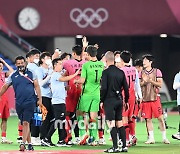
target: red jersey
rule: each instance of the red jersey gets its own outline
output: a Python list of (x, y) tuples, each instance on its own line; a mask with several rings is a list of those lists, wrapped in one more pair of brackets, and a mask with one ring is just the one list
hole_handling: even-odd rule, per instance
[(127, 82), (129, 86), (129, 93), (130, 95), (135, 94), (135, 86), (136, 72), (136, 68), (132, 66), (125, 66), (120, 69), (123, 70), (125, 74)]

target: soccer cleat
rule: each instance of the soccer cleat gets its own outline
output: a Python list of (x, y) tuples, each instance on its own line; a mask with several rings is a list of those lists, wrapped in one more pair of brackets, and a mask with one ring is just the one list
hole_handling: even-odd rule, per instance
[(155, 144), (155, 143), (154, 139), (150, 139), (150, 138), (144, 143), (147, 144)]
[(100, 138), (98, 142), (100, 146), (101, 145), (105, 145), (106, 143), (105, 139), (104, 138)]
[(32, 144), (28, 144), (28, 146), (27, 150), (30, 151), (34, 151), (33, 145)]
[(178, 134), (173, 134), (172, 137), (174, 139), (180, 140), (180, 132), (176, 133)]
[(128, 148), (126, 147), (125, 147), (121, 149), (120, 152), (128, 152)]
[(168, 139), (164, 139), (163, 142), (165, 144), (170, 144), (170, 141)]
[(81, 143), (79, 142), (81, 141), (79, 137), (76, 137), (73, 143), (73, 144), (77, 145)]
[(46, 138), (40, 141), (46, 146), (50, 147), (54, 147), (56, 145), (54, 144)]
[(65, 143), (67, 142), (63, 141), (58, 141), (56, 145), (56, 146), (61, 147), (70, 147), (72, 146)]
[(86, 134), (82, 137), (82, 139), (79, 144), (80, 145), (85, 145), (86, 143), (86, 141), (89, 136)]
[(137, 138), (134, 136), (133, 136), (131, 141), (131, 145), (134, 146), (137, 144)]
[(17, 143), (21, 143), (22, 141), (22, 137), (21, 136), (17, 138)]
[(127, 147), (131, 147), (132, 145), (130, 141), (126, 141), (126, 145)]
[(75, 144), (71, 141), (73, 140), (69, 140), (66, 144), (71, 146)]
[(92, 136), (90, 136), (88, 140), (88, 145), (92, 145), (90, 144), (95, 141), (95, 138)]
[(19, 147), (21, 149), (18, 151), (25, 151), (26, 149), (25, 143), (21, 143)]
[(120, 148), (116, 148), (112, 147), (106, 150), (103, 151), (106, 153), (118, 153), (122, 152), (118, 149)]
[(4, 136), (1, 140), (1, 143), (4, 144), (12, 144), (13, 142), (9, 140), (5, 137)]
[(99, 144), (99, 142), (97, 140), (95, 140), (89, 145), (94, 146), (100, 145)]

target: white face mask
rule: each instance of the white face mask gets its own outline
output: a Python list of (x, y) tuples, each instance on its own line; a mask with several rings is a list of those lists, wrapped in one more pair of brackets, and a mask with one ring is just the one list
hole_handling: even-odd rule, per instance
[(34, 59), (34, 63), (37, 64), (39, 63), (39, 59)]
[(45, 63), (49, 66), (53, 65), (52, 64), (52, 60), (51, 59), (47, 59), (46, 61), (45, 59)]
[(121, 58), (119, 57), (114, 59), (116, 60), (115, 61), (116, 63), (121, 62)]

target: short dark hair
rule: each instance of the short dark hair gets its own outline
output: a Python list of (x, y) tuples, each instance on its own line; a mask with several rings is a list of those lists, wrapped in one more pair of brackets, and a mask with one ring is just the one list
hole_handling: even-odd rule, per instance
[(39, 64), (42, 64), (43, 63), (42, 60), (43, 59), (47, 56), (47, 57), (51, 57), (51, 54), (48, 52), (44, 52), (42, 53), (41, 54), (39, 60)]
[(92, 45), (88, 45), (90, 46), (87, 46), (86, 51), (91, 57), (96, 57), (97, 53), (97, 48)]
[(59, 62), (57, 61), (61, 61), (61, 58), (56, 58), (54, 59), (53, 59), (52, 63), (54, 69), (54, 66)]
[(69, 55), (71, 59), (71, 54), (66, 52), (65, 52), (60, 56), (61, 60), (65, 59), (67, 55), (68, 56)]
[(129, 63), (131, 58), (132, 58), (132, 54), (128, 51), (122, 51), (120, 54), (121, 59), (126, 63)]
[(119, 51), (115, 51), (114, 54), (115, 57), (116, 55), (122, 53)]
[(155, 59), (153, 55), (149, 54), (146, 54), (142, 56), (142, 59), (146, 59), (145, 58), (149, 60), (150, 61), (154, 62), (154, 58)]
[(40, 54), (41, 52), (37, 49), (32, 49), (26, 54), (26, 58), (27, 58), (33, 55)]
[(18, 55), (15, 59), (15, 64), (17, 61), (18, 60), (24, 60), (25, 62), (25, 58), (24, 57), (20, 55), (19, 57)]
[(134, 62), (134, 66), (138, 66), (141, 67), (139, 66), (143, 67), (143, 61), (140, 59), (136, 59)]
[(80, 56), (82, 52), (82, 46), (78, 45), (75, 45), (72, 49), (72, 51), (76, 53), (76, 55)]

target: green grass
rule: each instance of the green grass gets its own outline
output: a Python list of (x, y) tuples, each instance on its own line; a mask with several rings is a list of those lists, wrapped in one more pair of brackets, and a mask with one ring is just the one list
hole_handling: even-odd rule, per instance
[[(162, 143), (162, 139), (160, 130), (158, 128), (158, 122), (156, 119), (153, 121), (154, 125), (154, 134), (156, 142), (156, 144), (150, 145), (148, 145), (144, 144), (144, 140), (145, 142), (147, 138), (145, 123), (137, 123), (136, 132), (138, 140), (138, 144), (136, 146), (129, 148), (129, 153), (136, 154), (180, 154), (180, 141), (171, 139), (171, 135), (177, 132), (179, 117), (178, 115), (169, 115), (168, 118), (167, 123), (168, 121), (168, 126), (174, 127), (177, 129), (167, 129), (167, 136), (171, 143), (170, 145), (166, 145)], [(17, 117), (11, 117), (8, 122), (8, 124), (7, 137), (13, 141), (14, 143), (11, 145), (0, 144), (0, 151), (18, 150), (18, 144), (16, 143), (16, 139), (18, 135), (17, 128), (18, 121)], [(109, 141), (108, 140), (109, 134), (106, 133), (106, 139), (107, 145), (105, 146), (98, 146), (94, 147), (86, 146), (73, 146), (70, 148), (62, 148), (56, 147), (52, 148), (37, 146), (36, 145), (35, 150), (61, 150), (59, 151), (66, 150), (70, 150), (72, 154), (74, 149), (75, 150), (99, 150), (103, 150), (110, 147), (113, 144)], [(56, 143), (57, 141), (57, 133), (55, 133), (53, 137), (53, 142)]]

